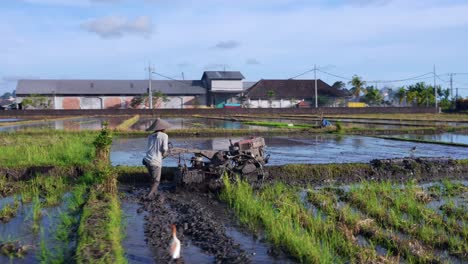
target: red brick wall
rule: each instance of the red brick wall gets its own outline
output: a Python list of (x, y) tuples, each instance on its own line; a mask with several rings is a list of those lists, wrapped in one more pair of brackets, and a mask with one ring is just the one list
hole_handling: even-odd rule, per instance
[(62, 105), (63, 109), (80, 109), (80, 99), (77, 97), (67, 97), (62, 99)]
[(121, 101), (122, 101), (120, 97), (109, 97), (104, 99), (104, 108), (107, 109), (117, 109), (121, 108)]

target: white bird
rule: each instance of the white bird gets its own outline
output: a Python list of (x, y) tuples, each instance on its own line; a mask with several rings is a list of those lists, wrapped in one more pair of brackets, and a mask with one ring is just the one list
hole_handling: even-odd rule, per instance
[(177, 238), (176, 231), (176, 227), (173, 223), (172, 228), (172, 240), (170, 248), (170, 254), (172, 258), (172, 259), (176, 259), (180, 258), (180, 254), (181, 246), (180, 240)]

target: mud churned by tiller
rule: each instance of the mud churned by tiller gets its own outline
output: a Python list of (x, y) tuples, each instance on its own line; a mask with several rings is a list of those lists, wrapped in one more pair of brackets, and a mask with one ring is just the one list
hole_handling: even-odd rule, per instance
[(155, 261), (158, 263), (171, 263), (168, 248), (172, 238), (170, 225), (174, 223), (177, 227), (177, 235), (182, 244), (181, 258), (174, 263), (184, 263), (184, 245), (191, 244), (201, 249), (203, 253), (214, 256), (216, 263), (251, 263), (247, 253), (240, 248), (240, 245), (235, 243), (234, 240), (226, 235), (226, 231), (222, 223), (204, 206), (194, 198), (194, 196), (207, 194), (179, 192), (178, 193), (164, 192), (160, 192), (156, 198), (152, 200), (147, 200), (142, 197), (143, 208), (149, 213), (146, 217), (145, 231), (149, 246), (155, 251)]

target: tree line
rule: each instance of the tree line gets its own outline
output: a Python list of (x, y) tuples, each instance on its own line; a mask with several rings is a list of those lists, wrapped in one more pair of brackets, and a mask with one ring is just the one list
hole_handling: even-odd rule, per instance
[[(373, 85), (369, 85), (360, 76), (354, 75), (352, 79), (348, 83), (351, 87), (349, 91), (354, 100), (372, 105), (389, 105), (412, 106), (425, 106), (427, 107), (435, 105), (435, 88), (437, 91), (438, 104), (444, 109), (448, 109), (454, 106), (454, 100), (450, 100), (450, 92), (448, 88), (444, 89), (438, 85), (434, 88), (434, 86), (423, 82), (418, 82), (414, 84), (402, 86), (395, 88), (386, 87), (379, 89)], [(337, 81), (331, 86), (340, 89), (346, 89), (346, 84), (341, 81)]]

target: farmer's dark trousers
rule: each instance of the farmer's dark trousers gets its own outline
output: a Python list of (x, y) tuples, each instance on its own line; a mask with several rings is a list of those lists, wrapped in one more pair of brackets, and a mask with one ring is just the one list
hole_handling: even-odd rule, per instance
[(145, 165), (151, 177), (152, 177), (153, 183), (157, 183), (159, 186), (159, 184), (161, 177), (161, 171), (162, 167), (160, 166), (156, 166), (151, 164), (144, 159), (143, 160), (143, 165)]

